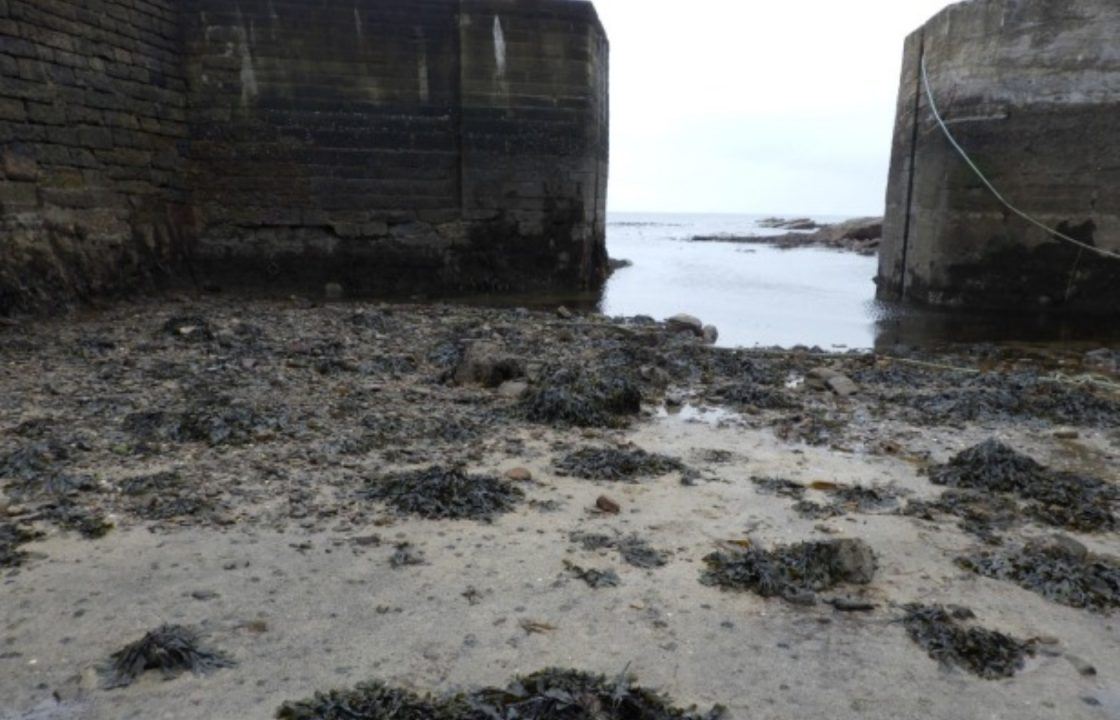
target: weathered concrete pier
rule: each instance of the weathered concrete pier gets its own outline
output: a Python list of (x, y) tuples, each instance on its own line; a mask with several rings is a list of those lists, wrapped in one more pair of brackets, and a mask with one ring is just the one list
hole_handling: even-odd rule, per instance
[(0, 312), (142, 287), (152, 278), (166, 277), (238, 285), (322, 287), (332, 281), (353, 295), (594, 287), (606, 276), (605, 208), (608, 149), (608, 42), (591, 2), (559, 0), (0, 0)]
[(880, 298), (907, 300), (928, 305), (1020, 310), (1055, 309), (1099, 314), (1120, 312), (1120, 261), (1061, 239), (1023, 219), (998, 200), (952, 146), (934, 116), (922, 75), (923, 60), (928, 72), (929, 88), (951, 133), (1000, 192), (1015, 207), (1053, 229), (1093, 248), (1120, 252), (1120, 45), (1120, 5), (1110, 0), (973, 0), (948, 7), (906, 40), (878, 282)]

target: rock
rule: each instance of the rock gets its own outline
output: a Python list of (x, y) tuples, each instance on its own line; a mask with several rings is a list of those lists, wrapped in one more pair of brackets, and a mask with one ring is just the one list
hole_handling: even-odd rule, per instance
[(1080, 433), (1076, 428), (1068, 427), (1062, 427), (1054, 431), (1054, 437), (1058, 439), (1069, 440), (1075, 440), (1080, 437)]
[(703, 337), (704, 333), (704, 325), (700, 319), (694, 316), (682, 313), (673, 316), (667, 319), (666, 323), (669, 330), (676, 333), (690, 333), (698, 337)]
[(818, 367), (811, 370), (806, 374), (805, 383), (808, 388), (822, 391), (829, 390), (842, 397), (849, 397), (858, 393), (859, 388), (854, 381), (834, 369), (826, 367)]
[(1027, 548), (1036, 552), (1061, 555), (1082, 562), (1088, 558), (1089, 552), (1088, 548), (1078, 541), (1068, 536), (1060, 534), (1056, 534), (1049, 537), (1035, 538), (1028, 541)]
[(515, 482), (528, 482), (532, 481), (533, 477), (532, 473), (526, 468), (522, 467), (518, 467), (510, 470), (505, 473), (505, 477), (509, 480)]
[(498, 389), (498, 394), (503, 397), (511, 399), (520, 399), (528, 390), (529, 386), (527, 382), (511, 380), (503, 383)]
[(559, 318), (567, 320), (568, 319), (572, 319), (574, 315), (571, 310), (570, 310), (564, 306), (561, 306), (556, 309), (556, 314)]
[(478, 384), (490, 388), (497, 388), (507, 381), (525, 376), (525, 368), (521, 360), (507, 354), (496, 343), (479, 341), (471, 344), (468, 348), (454, 373), (454, 380), (457, 385)]
[(828, 542), (834, 546), (835, 553), (836, 573), (844, 581), (856, 584), (868, 584), (872, 582), (877, 566), (877, 561), (874, 551), (865, 541), (857, 539), (839, 539)]
[(596, 507), (602, 512), (610, 514), (619, 514), (621, 511), (621, 505), (606, 495), (601, 495), (596, 502)]
[(702, 330), (702, 338), (706, 344), (713, 345), (718, 341), (719, 335), (718, 329), (712, 325), (705, 325)]
[(340, 283), (334, 282), (328, 282), (324, 288), (324, 294), (327, 300), (334, 301), (342, 300), (344, 297), (344, 288)]
[(824, 390), (828, 389), (827, 381), (840, 374), (838, 372), (828, 367), (818, 367), (812, 369), (806, 373), (805, 380), (805, 385), (811, 389), (820, 390)]
[(6, 146), (0, 156), (0, 167), (9, 180), (31, 182), (37, 181), (40, 177), (40, 169), (29, 146), (15, 145)]
[(1066, 654), (1066, 658), (1077, 671), (1081, 675), (1087, 677), (1097, 676), (1097, 669), (1091, 664), (1077, 656), (1069, 654)]
[(837, 374), (826, 380), (826, 385), (836, 394), (842, 397), (851, 397), (859, 392), (859, 388), (857, 384), (845, 375)]

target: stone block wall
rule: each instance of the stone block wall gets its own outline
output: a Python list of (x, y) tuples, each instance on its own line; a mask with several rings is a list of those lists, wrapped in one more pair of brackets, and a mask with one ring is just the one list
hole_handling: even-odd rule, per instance
[(1120, 313), (1120, 261), (1107, 259), (1064, 242), (1008, 211), (984, 186), (953, 149), (933, 117), (919, 71), (924, 57), (935, 99), (955, 137), (1008, 200), (1052, 228), (1094, 246), (1120, 253), (1120, 132), (1120, 58), (1115, 49), (1120, 31), (1120, 5), (1112, 0), (975, 0), (949, 7), (906, 40), (878, 282), (880, 297), (934, 305), (1016, 310), (1063, 309), (1082, 313)]
[(318, 288), (336, 281), (352, 294), (576, 289), (596, 286), (606, 275), (605, 216), (607, 157), (607, 39), (591, 3), (580, 0), (0, 0), (0, 313), (140, 287), (157, 275), (215, 284)]
[(140, 286), (155, 274), (168, 272), (176, 265), (189, 238), (188, 195), (186, 185), (186, 87), (183, 71), (177, 4), (174, 0), (0, 0), (0, 312)]
[(335, 281), (354, 294), (523, 290), (592, 287), (604, 278), (606, 259), (602, 213), (606, 186), (606, 40), (591, 3), (558, 0), (216, 0), (196, 0), (186, 24), (192, 146), (191, 169), (200, 235), (193, 261), (201, 275), (239, 283), (319, 286)]

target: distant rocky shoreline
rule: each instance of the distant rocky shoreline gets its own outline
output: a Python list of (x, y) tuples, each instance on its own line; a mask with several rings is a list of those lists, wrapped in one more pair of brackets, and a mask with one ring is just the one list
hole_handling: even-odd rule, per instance
[(787, 230), (786, 234), (768, 236), (723, 234), (692, 236), (690, 242), (715, 242), (770, 245), (783, 249), (818, 247), (851, 252), (869, 256), (877, 254), (882, 235), (883, 219), (866, 217), (824, 226), (808, 218), (794, 219), (768, 218), (758, 223), (763, 228)]

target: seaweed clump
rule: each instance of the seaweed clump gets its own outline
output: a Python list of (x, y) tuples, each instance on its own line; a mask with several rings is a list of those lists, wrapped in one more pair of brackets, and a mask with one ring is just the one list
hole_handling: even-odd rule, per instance
[(701, 576), (701, 583), (708, 585), (715, 585), (728, 589), (753, 591), (764, 597), (778, 597), (797, 602), (815, 600), (815, 593), (830, 589), (840, 584), (868, 584), (872, 581), (877, 564), (874, 552), (864, 541), (853, 539), (841, 539), (829, 541), (804, 543), (789, 546), (781, 546), (769, 552), (755, 547), (738, 550), (718, 551), (703, 558), (708, 568)]
[(565, 560), (564, 566), (574, 577), (583, 581), (593, 589), (598, 589), (610, 587), (615, 587), (621, 584), (621, 580), (615, 571), (610, 569), (603, 570), (592, 568), (585, 568)]
[(678, 458), (648, 452), (639, 448), (595, 448), (587, 447), (569, 454), (553, 463), (554, 467), (562, 474), (592, 480), (615, 481), (633, 481), (639, 477), (656, 477), (675, 472), (688, 472), (687, 466)]
[(1040, 521), (1055, 526), (1085, 531), (1113, 530), (1118, 524), (1112, 508), (1120, 497), (1120, 490), (1100, 479), (1073, 473), (1057, 472), (995, 440), (989, 440), (957, 455), (946, 464), (932, 467), (929, 472), (932, 483), (957, 488), (1014, 494), (1029, 501), (1026, 512)]
[(944, 667), (960, 667), (982, 678), (991, 680), (1011, 677), (1024, 666), (1024, 658), (1035, 653), (1033, 644), (1018, 640), (1002, 633), (975, 626), (966, 626), (961, 622), (972, 617), (972, 612), (962, 608), (951, 610), (935, 605), (910, 604), (903, 607), (906, 613), (902, 622), (910, 638)]
[(570, 540), (580, 545), (587, 551), (594, 551), (602, 549), (613, 549), (617, 551), (624, 561), (633, 566), (644, 569), (651, 569), (664, 566), (668, 561), (665, 553), (654, 548), (646, 541), (637, 535), (612, 537), (608, 535), (602, 534), (575, 532), (570, 535)]
[(595, 375), (590, 370), (562, 369), (552, 373), (542, 382), (528, 391), (521, 402), (528, 421), (560, 426), (593, 427), (619, 427), (626, 424), (627, 417), (640, 414), (642, 395), (637, 383), (624, 374), (606, 373)]
[(757, 492), (764, 495), (774, 495), (796, 499), (802, 499), (806, 492), (806, 487), (799, 483), (784, 478), (753, 476), (750, 481), (756, 486)]
[(426, 519), (469, 519), (490, 522), (498, 515), (512, 511), (525, 497), (524, 491), (512, 484), (493, 476), (466, 474), (462, 468), (431, 467), (392, 475), (370, 482), (365, 492), (367, 497), (385, 502), (401, 514), (419, 516)]
[(937, 500), (910, 500), (900, 512), (905, 515), (932, 521), (938, 513), (960, 517), (959, 528), (989, 544), (996, 545), (1003, 543), (999, 533), (1016, 525), (1020, 518), (1019, 505), (1013, 500), (1003, 495), (967, 490), (946, 490)]
[(284, 703), (276, 714), (278, 720), (651, 720), (719, 720), (726, 711), (718, 705), (705, 713), (673, 707), (664, 696), (637, 686), (632, 679), (622, 676), (616, 679), (570, 670), (549, 669), (513, 681), (505, 688), (487, 688), (442, 698), (418, 694), (378, 682), (364, 683), (351, 690), (333, 690), (302, 701)]
[(958, 558), (957, 562), (961, 567), (990, 578), (1013, 582), (1050, 600), (1067, 606), (1103, 611), (1120, 607), (1120, 562), (1113, 558), (1090, 554), (1084, 546), (1069, 538), (1056, 536), (1048, 540), (1037, 540), (1018, 547), (997, 551), (980, 551)]
[(28, 554), (19, 548), (23, 545), (32, 542), (42, 537), (42, 533), (33, 530), (24, 526), (10, 523), (2, 523), (0, 527), (0, 568), (14, 568), (20, 566), (27, 560)]
[(200, 675), (207, 674), (218, 669), (235, 666), (235, 662), (225, 654), (204, 648), (197, 634), (188, 628), (176, 625), (164, 625), (146, 634), (141, 640), (130, 644), (111, 656), (111, 663), (103, 670), (105, 689), (127, 687), (146, 671), (158, 669), (168, 681), (188, 671)]

